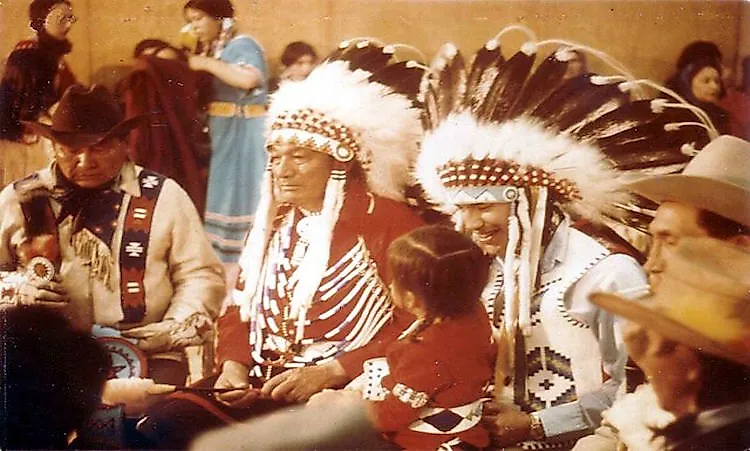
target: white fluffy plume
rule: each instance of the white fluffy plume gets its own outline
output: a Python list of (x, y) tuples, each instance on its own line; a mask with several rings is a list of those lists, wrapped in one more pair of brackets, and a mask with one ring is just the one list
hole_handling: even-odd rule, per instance
[(554, 174), (554, 178), (571, 180), (578, 188), (583, 199), (562, 204), (567, 209), (596, 220), (616, 202), (626, 201), (628, 197), (620, 177), (597, 148), (556, 131), (546, 130), (543, 125), (524, 117), (498, 124), (480, 123), (467, 111), (449, 117), (425, 137), (416, 167), (416, 176), (431, 201), (450, 211), (447, 191), (440, 179), (438, 168), (451, 161), (492, 159), (510, 161), (522, 165), (533, 166)]
[(309, 108), (325, 115), (345, 125), (355, 132), (361, 150), (356, 157), (365, 169), (370, 190), (376, 194), (398, 200), (404, 200), (403, 190), (409, 181), (409, 172), (414, 163), (418, 150), (418, 143), (422, 133), (419, 110), (413, 106), (406, 96), (396, 93), (382, 84), (368, 81), (370, 73), (362, 70), (350, 71), (345, 61), (336, 61), (320, 65), (302, 82), (284, 82), (272, 97), (269, 112), (269, 125), (281, 114)]

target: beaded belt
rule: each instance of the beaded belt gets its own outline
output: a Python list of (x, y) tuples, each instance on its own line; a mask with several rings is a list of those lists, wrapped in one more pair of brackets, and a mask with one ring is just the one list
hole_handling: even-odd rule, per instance
[(263, 116), (266, 112), (266, 105), (262, 104), (255, 104), (241, 105), (230, 102), (224, 102), (216, 101), (210, 103), (208, 107), (208, 113), (210, 116), (225, 117), (240, 117), (248, 119)]

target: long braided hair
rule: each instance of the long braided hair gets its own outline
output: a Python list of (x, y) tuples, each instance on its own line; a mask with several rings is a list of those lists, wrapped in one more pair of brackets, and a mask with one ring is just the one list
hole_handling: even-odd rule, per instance
[(393, 281), (395, 292), (411, 291), (421, 302), (426, 312), (404, 336), (412, 340), (418, 340), (421, 333), (432, 324), (445, 319), (459, 317), (468, 313), (480, 303), (480, 295), (488, 280), (490, 261), (476, 244), (469, 238), (451, 228), (437, 225), (432, 225), (418, 228), (400, 237), (392, 242), (388, 250), (388, 269)]

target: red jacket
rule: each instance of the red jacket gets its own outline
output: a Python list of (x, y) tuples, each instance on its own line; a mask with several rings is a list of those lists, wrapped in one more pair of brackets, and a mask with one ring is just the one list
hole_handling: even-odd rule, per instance
[(390, 440), (407, 449), (436, 449), (443, 443), (457, 437), (461, 440), (480, 448), (489, 445), (489, 434), (480, 423), (465, 431), (454, 434), (435, 434), (412, 431), (407, 427), (418, 418), (422, 408), (414, 408), (398, 399), (392, 392), (395, 384), (401, 384), (417, 392), (422, 392), (430, 398), (425, 407), (456, 407), (473, 402), (485, 396), (485, 387), (493, 376), (496, 347), (492, 341), (492, 331), (484, 308), (478, 301), (474, 310), (458, 318), (445, 320), (429, 326), (420, 333), (421, 341), (405, 339), (392, 343), (387, 349), (386, 356), (391, 374), (383, 379), (382, 386), (390, 391), (383, 401), (369, 401), (370, 411), (377, 428), (385, 433)]
[[(334, 229), (329, 261), (329, 265), (337, 261), (357, 243), (358, 237), (362, 237), (380, 276), (387, 284), (390, 278), (385, 272), (388, 245), (397, 237), (421, 225), (422, 221), (404, 204), (369, 194), (360, 183), (351, 182), (347, 185), (346, 198), (337, 223)], [(233, 360), (244, 364), (248, 367), (252, 366), (249, 341), (249, 324), (241, 321), (238, 307), (231, 307), (218, 321), (217, 364), (222, 365), (225, 360)], [(386, 346), (394, 340), (409, 324), (413, 319), (409, 314), (397, 313), (392, 321), (381, 328), (368, 345), (343, 354), (336, 357), (351, 378), (362, 372), (362, 363), (371, 357), (384, 355)], [(314, 300), (307, 314), (307, 318), (312, 320), (305, 330), (305, 337), (319, 339), (322, 331), (331, 330), (352, 312), (354, 302), (350, 303), (334, 315), (324, 320), (317, 319), (320, 314), (331, 308), (331, 301), (323, 301), (319, 298)], [(288, 299), (282, 299), (279, 308), (282, 312)], [(282, 320), (280, 314), (273, 318), (276, 324), (280, 324)], [(338, 336), (329, 337), (330, 340), (339, 340), (345, 331)], [(348, 289), (349, 285), (345, 285), (343, 290)]]

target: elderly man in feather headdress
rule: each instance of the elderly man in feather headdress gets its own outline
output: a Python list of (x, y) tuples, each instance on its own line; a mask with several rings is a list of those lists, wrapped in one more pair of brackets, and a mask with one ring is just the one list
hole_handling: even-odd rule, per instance
[[(614, 252), (572, 226), (571, 218), (603, 219), (607, 216), (617, 217), (617, 206), (629, 203), (623, 177), (625, 171), (669, 164), (683, 164), (689, 159), (681, 145), (696, 131), (663, 126), (674, 119), (661, 104), (654, 104), (649, 100), (631, 102), (622, 93), (635, 85), (620, 77), (602, 77), (586, 74), (561, 82), (571, 52), (567, 46), (551, 54), (532, 72), (538, 44), (533, 40), (506, 61), (495, 38), (478, 51), (468, 71), (461, 55), (453, 45), (445, 45), (433, 66), (434, 72), (424, 99), (431, 118), (417, 166), (417, 176), (430, 200), (453, 215), (457, 228), (466, 232), (488, 254), (494, 256), (491, 280), (482, 297), (498, 335), (499, 353), (495, 381), (495, 402), (485, 407), (485, 423), (494, 433), (496, 446), (515, 446), (523, 449), (570, 448), (577, 438), (590, 432), (599, 424), (601, 411), (610, 405), (624, 377), (625, 350), (611, 316), (588, 301), (588, 294), (594, 291), (619, 292), (630, 297), (648, 289), (644, 271), (632, 257)], [(577, 51), (591, 50), (576, 45)]]
[(151, 409), (139, 430), (164, 446), (181, 447), (197, 432), (279, 407), (285, 403), (304, 401), (323, 388), (342, 386), (361, 372), (363, 360), (383, 353), (384, 346), (409, 325), (410, 319), (392, 313), (384, 262), (389, 243), (422, 222), (403, 201), (422, 129), (414, 98), (423, 71), (410, 61), (393, 63), (393, 48), (363, 41), (346, 43), (303, 81), (285, 84), (277, 92), (270, 107), (267, 146), (270, 159), (256, 220), (240, 259), (241, 273), (228, 307), (218, 323), (218, 375), (206, 383), (227, 392), (208, 398), (187, 394)]

